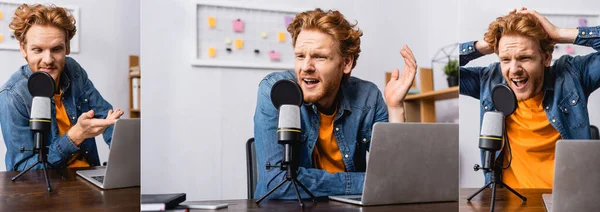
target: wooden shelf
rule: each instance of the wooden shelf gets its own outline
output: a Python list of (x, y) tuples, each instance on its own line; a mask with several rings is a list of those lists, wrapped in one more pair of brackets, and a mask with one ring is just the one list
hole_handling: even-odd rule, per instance
[(458, 85), (453, 87), (441, 90), (437, 90), (418, 94), (407, 95), (405, 99), (405, 101), (418, 100), (422, 99), (431, 100), (443, 100), (448, 99), (457, 98), (459, 94), (458, 93), (459, 89)]

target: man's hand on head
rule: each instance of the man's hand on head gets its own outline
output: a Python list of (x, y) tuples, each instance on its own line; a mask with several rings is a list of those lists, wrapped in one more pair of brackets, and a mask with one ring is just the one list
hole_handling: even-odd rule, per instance
[(519, 14), (530, 14), (537, 18), (541, 24), (544, 29), (553, 40), (557, 43), (573, 43), (577, 36), (578, 30), (574, 28), (558, 28), (553, 24), (546, 18), (534, 10), (529, 10), (523, 7), (523, 8), (513, 10)]
[(392, 72), (391, 79), (387, 84), (384, 90), (384, 95), (388, 108), (389, 122), (404, 122), (404, 100), (414, 80), (417, 70), (417, 64), (414, 56), (412, 51), (408, 46), (404, 45), (400, 52), (404, 60), (405, 65), (402, 74), (400, 74), (398, 69), (394, 69)]
[(67, 136), (71, 139), (76, 146), (79, 146), (85, 139), (94, 137), (99, 135), (104, 132), (106, 128), (116, 123), (117, 120), (122, 116), (124, 112), (119, 109), (114, 110), (109, 110), (106, 118), (102, 119), (94, 118), (94, 111), (92, 110), (82, 114), (78, 119), (77, 123), (67, 132)]

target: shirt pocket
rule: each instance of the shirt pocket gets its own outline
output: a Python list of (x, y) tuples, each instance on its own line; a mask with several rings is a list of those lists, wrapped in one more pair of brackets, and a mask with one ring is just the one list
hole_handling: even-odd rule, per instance
[(572, 129), (579, 128), (585, 126), (585, 118), (583, 113), (585, 110), (584, 105), (581, 101), (580, 96), (575, 91), (571, 91), (573, 92), (567, 94), (564, 98), (561, 99), (558, 105), (559, 110), (561, 115), (566, 122), (565, 125)]
[(76, 106), (78, 114), (84, 113), (89, 111), (90, 109), (89, 99), (86, 95), (82, 95), (76, 99)]

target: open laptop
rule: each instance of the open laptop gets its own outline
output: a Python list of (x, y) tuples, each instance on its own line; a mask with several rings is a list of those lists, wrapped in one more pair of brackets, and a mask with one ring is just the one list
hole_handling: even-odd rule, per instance
[(375, 123), (373, 130), (362, 195), (329, 196), (330, 199), (364, 206), (389, 204), (457, 201), (459, 197), (459, 182), (458, 178), (459, 166), (459, 151), (458, 124), (420, 123)]
[(119, 119), (114, 126), (107, 167), (98, 167), (92, 170), (82, 170), (76, 171), (77, 174), (95, 185), (103, 189), (110, 189), (127, 187), (140, 186), (140, 119)]
[(552, 194), (543, 194), (542, 197), (547, 211), (551, 212), (574, 211), (600, 211), (600, 140), (559, 140), (556, 145), (555, 170)]

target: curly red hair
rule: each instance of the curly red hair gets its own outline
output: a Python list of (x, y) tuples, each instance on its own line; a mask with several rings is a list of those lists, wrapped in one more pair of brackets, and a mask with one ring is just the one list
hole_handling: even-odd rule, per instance
[(23, 45), (27, 44), (26, 35), (27, 31), (34, 25), (53, 26), (64, 30), (65, 34), (66, 50), (70, 51), (70, 41), (76, 33), (75, 19), (66, 9), (52, 5), (47, 6), (39, 4), (32, 5), (22, 4), (15, 10), (14, 17), (9, 25), (10, 29), (14, 30), (14, 37)]
[(552, 53), (554, 49), (554, 41), (543, 28), (541, 24), (536, 17), (530, 14), (519, 14), (515, 12), (512, 12), (505, 16), (499, 17), (494, 22), (490, 23), (488, 30), (484, 35), (484, 41), (487, 42), (496, 54), (498, 53), (498, 47), (501, 37), (505, 35), (519, 35), (531, 38), (538, 42), (540, 49), (543, 53)]
[[(361, 30), (357, 28), (355, 30), (357, 23), (353, 24), (349, 23), (339, 11), (334, 10), (324, 11), (318, 8), (314, 10), (307, 11), (297, 14), (292, 23), (288, 25), (287, 31), (291, 34), (293, 47), (295, 46), (296, 40), (302, 30), (317, 30), (333, 37), (337, 44), (338, 48), (338, 52), (342, 57), (353, 56), (353, 61), (352, 68), (356, 67), (356, 62), (361, 51), (360, 46), (360, 38), (363, 34)], [(345, 74), (342, 80), (347, 81), (349, 78), (349, 74)]]

